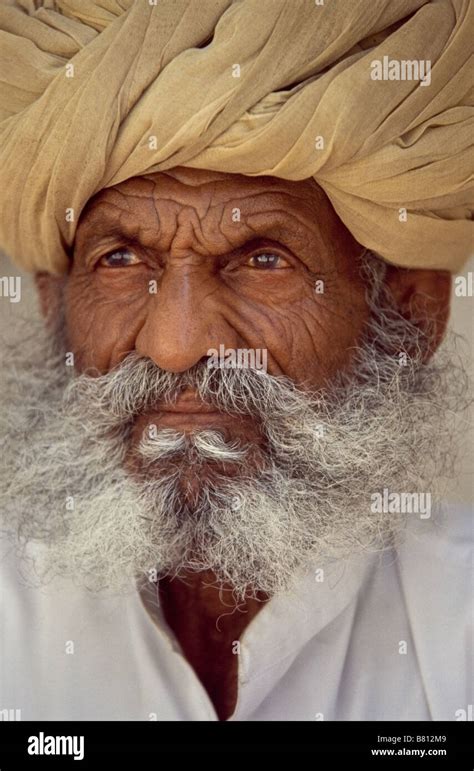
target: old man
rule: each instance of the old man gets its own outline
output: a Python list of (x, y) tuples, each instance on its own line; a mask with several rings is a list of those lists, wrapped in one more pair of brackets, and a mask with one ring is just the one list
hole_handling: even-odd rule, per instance
[[(440, 507), (444, 481), (456, 467), (456, 415), (466, 402), (465, 372), (446, 333), (452, 275), (470, 254), (472, 209), (467, 170), (472, 109), (467, 97), (469, 10), (466, 0), (374, 0), (368, 13), (365, 3), (204, 0), (153, 3), (146, 0), (17, 0), (0, 7), (1, 57), (9, 66), (2, 88), (2, 216), (0, 244), (15, 263), (34, 274), (39, 310), (19, 302), (14, 343), (4, 339), (1, 486), (2, 661), (0, 709), (21, 709), (22, 719), (263, 720), (453, 719), (469, 702), (464, 663), (469, 600), (466, 560), (468, 529), (464, 512)], [(372, 62), (387, 58), (429, 61), (430, 80), (371, 78)]]

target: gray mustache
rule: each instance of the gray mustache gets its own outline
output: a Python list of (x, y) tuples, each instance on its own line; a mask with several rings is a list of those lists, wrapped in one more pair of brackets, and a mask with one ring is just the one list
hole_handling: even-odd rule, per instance
[(249, 369), (209, 369), (203, 361), (184, 373), (171, 373), (160, 369), (150, 360), (131, 352), (116, 368), (106, 374), (95, 377), (81, 374), (69, 383), (66, 394), (66, 401), (73, 403), (80, 391), (84, 403), (91, 402), (100, 410), (122, 421), (126, 421), (164, 404), (171, 405), (185, 389), (190, 388), (194, 390), (203, 403), (224, 412), (257, 416), (263, 419), (270, 409), (288, 416), (301, 411), (302, 399), (307, 403), (308, 396), (302, 394), (288, 378), (276, 377)]

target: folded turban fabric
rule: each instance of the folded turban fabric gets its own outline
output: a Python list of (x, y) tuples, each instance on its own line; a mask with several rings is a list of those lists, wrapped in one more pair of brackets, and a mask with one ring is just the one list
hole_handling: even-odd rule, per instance
[[(472, 249), (473, 76), (471, 46), (474, 37), (473, 4), (464, 0), (0, 0), (0, 245), (23, 269), (66, 272), (79, 216), (88, 200), (99, 190), (131, 177), (182, 166), (253, 175), (271, 175), (289, 180), (316, 179), (355, 238), (390, 262), (403, 266), (458, 271)], [(415, 73), (419, 62), (425, 62), (425, 83)]]

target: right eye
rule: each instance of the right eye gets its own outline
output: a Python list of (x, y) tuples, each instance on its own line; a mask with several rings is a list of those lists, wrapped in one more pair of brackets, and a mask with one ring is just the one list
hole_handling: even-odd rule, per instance
[(109, 268), (119, 268), (128, 267), (139, 264), (143, 262), (135, 253), (128, 249), (121, 249), (104, 255), (98, 262), (98, 266)]

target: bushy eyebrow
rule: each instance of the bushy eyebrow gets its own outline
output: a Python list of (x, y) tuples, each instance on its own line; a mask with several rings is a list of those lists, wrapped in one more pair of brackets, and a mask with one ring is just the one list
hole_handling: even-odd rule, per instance
[[(230, 253), (249, 248), (249, 243), (257, 239), (267, 239), (287, 247), (309, 267), (314, 258), (315, 249), (320, 259), (324, 256), (324, 241), (321, 233), (318, 229), (312, 230), (298, 218), (297, 213), (286, 211), (280, 207), (275, 209), (264, 209), (245, 213), (245, 222), (252, 232), (245, 237), (242, 232), (242, 238), (237, 237), (234, 244), (229, 243), (229, 249), (221, 252)], [(96, 245), (109, 240), (118, 242), (125, 247), (140, 249), (154, 249), (151, 245), (140, 236), (141, 224), (137, 219), (130, 218), (129, 220), (123, 218), (124, 208), (108, 200), (99, 203), (97, 209), (83, 222), (84, 232), (79, 226), (77, 239), (73, 246), (74, 253), (78, 244), (82, 247), (82, 236), (87, 240), (87, 247), (93, 249)], [(264, 216), (268, 221), (261, 227), (251, 225), (260, 216)], [(308, 248), (308, 240), (313, 242), (310, 254)], [(225, 237), (229, 234), (221, 230), (220, 235)], [(161, 235), (157, 228), (157, 242)], [(298, 222), (297, 226), (292, 227), (292, 222)], [(100, 221), (96, 220), (100, 209)], [(303, 226), (304, 233), (297, 232)]]
[(123, 238), (132, 237), (131, 232), (128, 228), (118, 224), (111, 221), (110, 223), (106, 222), (105, 225), (101, 225), (100, 231), (92, 232), (87, 234), (87, 238), (92, 238), (96, 237), (100, 239), (104, 237), (112, 237)]
[(105, 235), (123, 235), (128, 230), (136, 229), (135, 220), (131, 226), (124, 225), (123, 216), (127, 207), (120, 206), (116, 203), (110, 200), (103, 200), (98, 202), (90, 209), (88, 205), (81, 215), (78, 227), (78, 234), (84, 228), (88, 231), (97, 226), (99, 217), (100, 225), (100, 236)]
[(84, 246), (83, 240), (87, 240), (87, 245), (91, 248), (103, 241), (109, 240), (111, 241), (115, 240), (125, 246), (138, 248), (142, 246), (139, 236), (139, 229), (135, 222), (128, 227), (115, 218), (111, 218), (106, 215), (101, 216), (100, 229), (94, 226), (94, 220), (88, 220), (82, 225), (86, 230), (78, 229), (71, 251), (74, 255), (78, 246)]

